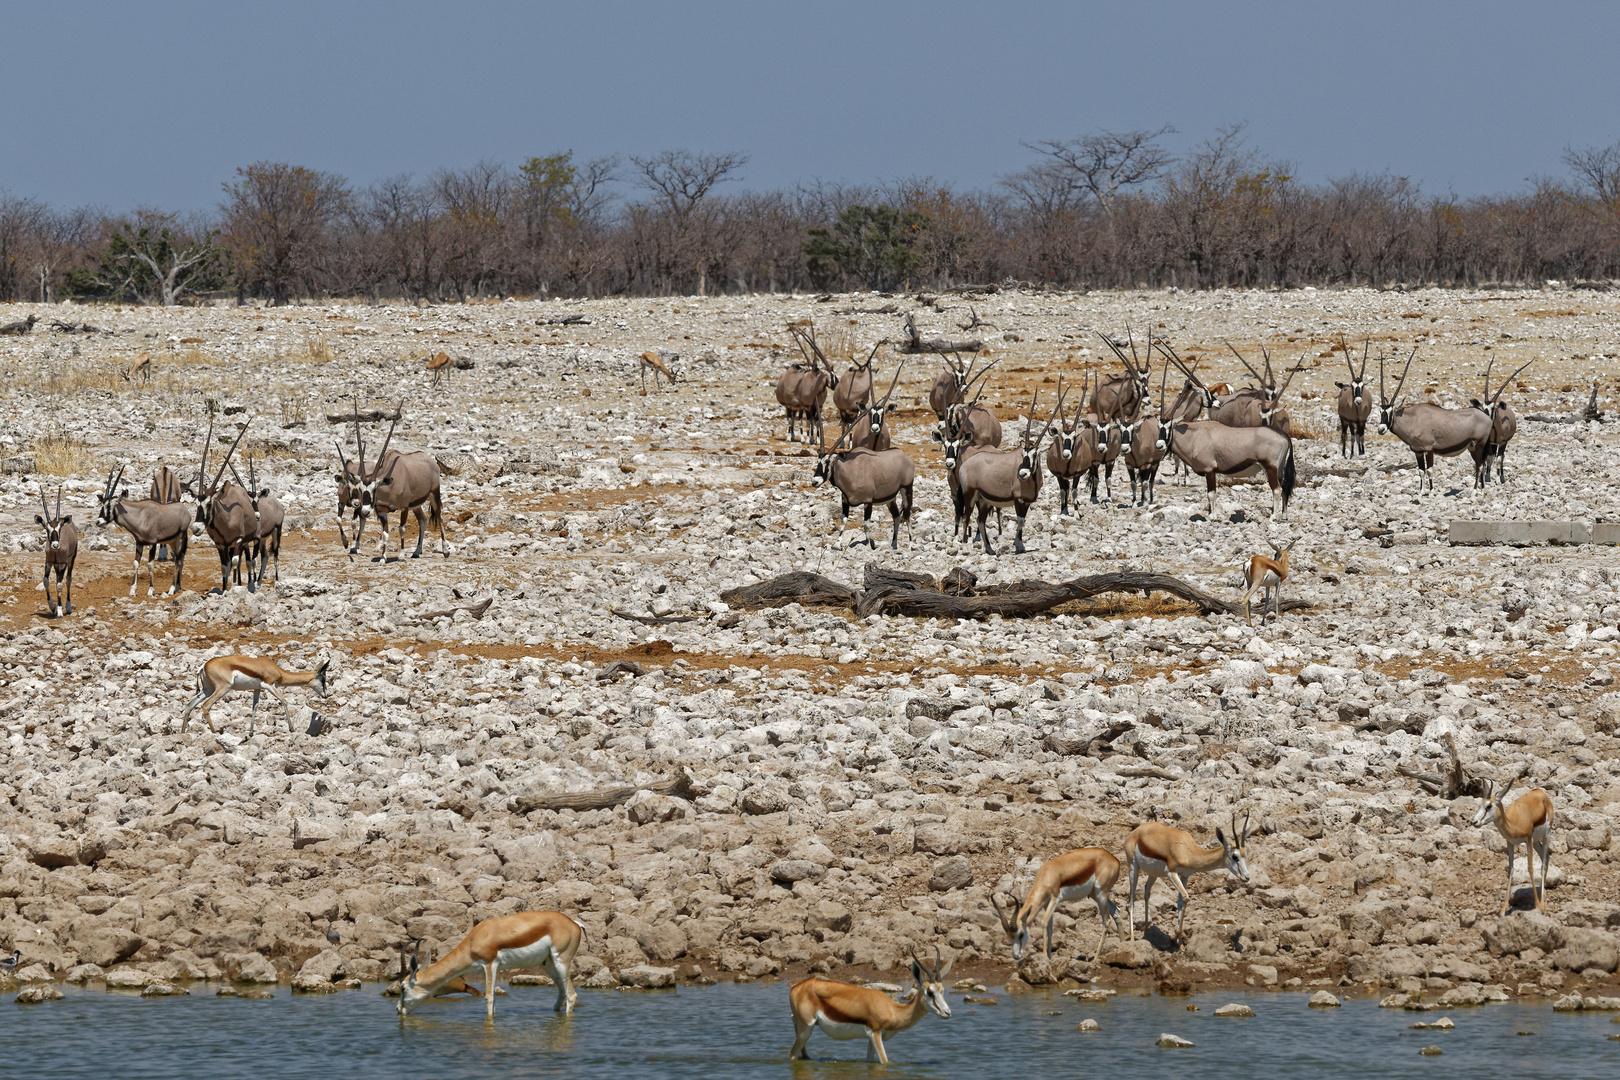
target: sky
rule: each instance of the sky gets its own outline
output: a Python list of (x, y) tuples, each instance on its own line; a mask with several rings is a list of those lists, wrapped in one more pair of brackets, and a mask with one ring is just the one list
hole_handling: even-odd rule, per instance
[(1181, 154), (1228, 124), (1244, 123), (1249, 146), (1285, 162), (1305, 181), (1386, 171), (1462, 197), (1522, 191), (1531, 176), (1565, 176), (1564, 149), (1620, 142), (1614, 55), (1620, 51), (1620, 4), (1593, 2), (1162, 2), (767, 2), (343, 2), (223, 3), (89, 0), (55, 5), (0, 0), (7, 47), (5, 138), (0, 141), (0, 190), (62, 206), (211, 211), (236, 168), (263, 159), (337, 172), (359, 188), (384, 178), (573, 150), (579, 158), (684, 150), (749, 154), (734, 190), (789, 188), (801, 182), (874, 184), (926, 177), (964, 189), (985, 189), (1036, 160), (1025, 142), (1172, 125), (1166, 146)]

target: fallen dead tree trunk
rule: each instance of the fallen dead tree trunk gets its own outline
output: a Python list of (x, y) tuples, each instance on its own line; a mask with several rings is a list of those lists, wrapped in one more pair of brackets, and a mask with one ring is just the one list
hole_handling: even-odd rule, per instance
[(326, 418), (329, 424), (375, 423), (382, 421), (396, 421), (401, 419), (401, 413), (397, 408), (394, 412), (390, 413), (379, 410), (359, 411), (353, 411), (343, 414), (328, 414)]
[[(1146, 572), (1117, 572), (1081, 577), (1060, 583), (1027, 580), (977, 588), (970, 574), (954, 570), (945, 576), (949, 592), (940, 591), (933, 578), (868, 566), (865, 592), (858, 593), (830, 579), (800, 571), (720, 594), (722, 600), (735, 606), (776, 606), (789, 602), (849, 605), (859, 615), (879, 614), (931, 618), (1029, 617), (1069, 603), (1109, 593), (1166, 593), (1195, 604), (1202, 613), (1242, 614), (1242, 606), (1213, 596), (1172, 575)], [(1281, 611), (1306, 610), (1312, 605), (1301, 599), (1284, 599)]]
[(691, 775), (684, 773), (680, 776), (647, 784), (618, 786), (550, 796), (520, 797), (516, 799), (518, 812), (525, 814), (538, 810), (573, 810), (578, 811), (613, 808), (623, 803), (642, 790), (658, 795), (669, 795), (690, 798), (692, 794)]
[(906, 337), (900, 345), (898, 351), (907, 354), (930, 353), (946, 354), (963, 353), (976, 353), (983, 350), (984, 346), (981, 340), (973, 339), (956, 342), (940, 339), (922, 339), (913, 315), (908, 315), (906, 322)]
[(858, 599), (855, 591), (835, 581), (807, 571), (794, 571), (757, 584), (728, 590), (720, 594), (720, 599), (729, 605), (744, 606), (782, 606), (788, 603), (817, 604), (837, 606), (851, 605)]

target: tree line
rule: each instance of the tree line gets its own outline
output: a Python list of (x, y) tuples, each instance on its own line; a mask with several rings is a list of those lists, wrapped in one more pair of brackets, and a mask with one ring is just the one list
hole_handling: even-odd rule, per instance
[(1064, 288), (1473, 285), (1620, 278), (1620, 144), (1566, 151), (1563, 176), (1534, 177), (1517, 193), (1473, 198), (1427, 193), (1405, 177), (1362, 173), (1316, 185), (1298, 181), (1291, 166), (1248, 145), (1241, 127), (1229, 127), (1178, 157), (1162, 145), (1170, 130), (1109, 132), (1027, 145), (1034, 160), (987, 191), (966, 191), (925, 178), (868, 186), (809, 183), (784, 192), (740, 189), (748, 155), (668, 151), (647, 157), (577, 160), (570, 151), (529, 159), (514, 169), (492, 162), (356, 187), (342, 177), (289, 163), (259, 162), (237, 169), (214, 212), (58, 210), (37, 199), (0, 192), (0, 299), (50, 301), (69, 297), (163, 304), (209, 295), (282, 302), (327, 296), (443, 301), (494, 295), (586, 296), (869, 289), (935, 289), (1012, 280)]

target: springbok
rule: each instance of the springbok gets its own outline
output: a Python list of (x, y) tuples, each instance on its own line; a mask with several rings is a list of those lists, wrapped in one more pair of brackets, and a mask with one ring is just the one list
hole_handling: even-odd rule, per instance
[(1484, 401), (1471, 400), (1471, 405), (1487, 412), (1491, 419), (1491, 434), (1487, 445), (1484, 477), (1489, 481), (1491, 458), (1496, 460), (1499, 484), (1505, 482), (1505, 447), (1517, 432), (1517, 414), (1501, 397), (1513, 380), (1534, 361), (1528, 361), (1507, 378), (1493, 396), (1490, 390), (1490, 374), (1494, 356), (1488, 364), (1484, 377)]
[(893, 520), (891, 549), (898, 550), (898, 531), (901, 521), (910, 522), (916, 471), (914, 462), (898, 448), (878, 451), (859, 449), (842, 450), (842, 440), (830, 450), (822, 446), (812, 478), (813, 488), (828, 481), (840, 492), (841, 502), (837, 535), (842, 538), (848, 514), (853, 506), (863, 506), (863, 540), (875, 551), (876, 544), (869, 534), (869, 523), (875, 504), (886, 504)]
[(807, 330), (796, 325), (789, 325), (789, 332), (804, 358), (804, 362), (796, 362), (784, 370), (775, 387), (776, 398), (787, 413), (789, 441), (797, 441), (794, 426), (796, 419), (800, 421), (805, 433), (805, 441), (824, 441), (822, 415), (822, 409), (828, 389), (837, 390), (839, 378), (828, 363), (824, 370), (825, 359), (815, 340), (813, 327)]
[[(57, 617), (59, 606), (63, 615), (71, 615), (73, 610), (71, 598), (73, 570), (78, 548), (78, 532), (71, 515), (63, 516), (61, 512), (62, 489), (59, 485), (55, 515), (50, 512), (43, 486), (40, 487), (43, 515), (36, 515), (36, 523), (45, 529), (44, 568), (43, 587), (45, 591), (50, 618)], [(51, 595), (50, 580), (54, 570), (56, 578), (56, 598)]]
[(1363, 361), (1358, 372), (1341, 335), (1340, 347), (1346, 362), (1350, 379), (1350, 383), (1334, 382), (1339, 391), (1337, 402), (1337, 413), (1339, 418), (1342, 456), (1352, 457), (1358, 454), (1365, 455), (1364, 443), (1366, 428), (1372, 409), (1372, 399), (1365, 386), (1370, 343), (1364, 343)]
[(379, 515), (379, 553), (374, 561), (385, 561), (388, 538), (388, 514), (397, 512), (399, 520), (399, 547), (404, 550), (407, 512), (414, 513), (419, 529), (416, 548), (410, 558), (421, 557), (427, 524), (435, 524), (440, 532), (442, 557), (449, 558), (444, 530), (440, 470), (435, 457), (421, 450), (389, 456), (389, 445), (398, 420), (397, 414), (373, 469), (366, 470), (363, 445), (358, 448), (362, 480), (357, 517), (356, 533), (349, 553), (351, 557), (358, 552), (366, 519), (374, 511)]
[(873, 376), (872, 363), (879, 348), (888, 343), (886, 338), (875, 343), (865, 361), (853, 360), (833, 390), (833, 403), (844, 426), (853, 426), (858, 414), (865, 410), (873, 389)]
[[(178, 475), (164, 463), (160, 463), (158, 468), (154, 473), (150, 488), (150, 500), (159, 503), (179, 503), (182, 497), (181, 482)], [(158, 553), (158, 561), (168, 561), (170, 556), (166, 546), (160, 546)]]
[(1252, 623), (1250, 612), (1250, 598), (1256, 589), (1263, 589), (1262, 616), (1263, 624), (1267, 603), (1271, 602), (1274, 615), (1280, 619), (1281, 587), (1289, 572), (1289, 547), (1273, 547), (1274, 555), (1269, 558), (1259, 555), (1252, 556), (1245, 570), (1245, 583), (1247, 587), (1243, 599), (1246, 622)]
[(314, 670), (306, 672), (287, 671), (269, 659), (240, 655), (213, 657), (205, 662), (198, 674), (198, 691), (183, 709), (180, 729), (183, 734), (190, 714), (199, 707), (211, 732), (217, 732), (210, 715), (211, 706), (230, 691), (249, 690), (253, 695), (250, 713), (249, 738), (253, 737), (257, 706), (261, 693), (267, 691), (281, 701), (285, 709), (290, 732), (292, 728), (290, 704), (281, 692), (280, 687), (312, 685), (323, 700), (329, 693), (326, 682), (329, 660), (323, 660)]
[(1393, 433), (1414, 452), (1420, 474), (1419, 494), (1426, 482), (1430, 491), (1434, 489), (1432, 473), (1435, 455), (1453, 457), (1467, 451), (1474, 461), (1475, 488), (1483, 487), (1489, 445), (1492, 435), (1492, 417), (1482, 406), (1471, 404), (1467, 409), (1448, 409), (1426, 402), (1402, 406), (1398, 404), (1416, 350), (1414, 346), (1397, 386), (1393, 400), (1388, 395), (1382, 357), (1380, 363), (1380, 433)]
[(441, 959), (420, 972), (414, 956), (396, 1008), (401, 1018), (453, 980), (482, 971), (485, 976), (486, 1016), (493, 1019), (497, 975), (500, 971), (544, 967), (557, 986), (558, 996), (553, 1011), (571, 1014), (578, 998), (570, 980), (570, 965), (585, 939), (585, 928), (576, 920), (557, 911), (526, 911), (480, 921)]
[(942, 1019), (949, 1019), (952, 1013), (945, 995), (944, 979), (948, 976), (955, 959), (941, 963), (936, 945), (936, 963), (930, 970), (912, 953), (910, 972), (917, 990), (909, 1003), (903, 1005), (876, 989), (815, 977), (805, 979), (790, 987), (790, 1002), (796, 1034), (790, 1059), (808, 1059), (807, 1042), (817, 1027), (833, 1039), (844, 1041), (865, 1038), (869, 1041), (867, 1059), (888, 1064), (883, 1038), (911, 1028), (931, 1010)]
[(659, 376), (666, 378), (672, 388), (676, 380), (676, 374), (662, 356), (656, 352), (650, 350), (642, 353), (638, 358), (638, 367), (641, 378), (641, 396), (646, 396), (645, 380), (650, 369), (653, 373), (655, 391), (659, 388)]
[(1089, 897), (1095, 902), (1102, 922), (1102, 933), (1096, 952), (1099, 956), (1112, 918), (1117, 933), (1124, 936), (1119, 924), (1117, 908), (1109, 895), (1121, 872), (1121, 862), (1104, 848), (1088, 847), (1069, 851), (1042, 864), (1022, 905), (1012, 915), (1002, 908), (993, 892), (989, 898), (1010, 943), (1015, 961), (1021, 962), (1028, 948), (1031, 925), (1045, 925), (1045, 957), (1051, 958), (1054, 917), (1060, 904)]
[(149, 351), (142, 351), (129, 366), (119, 373), (126, 382), (131, 381), (137, 376), (149, 382), (152, 368), (151, 363), (151, 355)]
[(447, 385), (449, 373), (453, 369), (450, 354), (442, 352), (430, 355), (426, 360), (425, 369), (433, 374), (432, 387), (438, 387), (441, 377), (445, 377)]
[[(242, 427), (211, 482), (205, 488), (207, 462), (212, 436), (211, 421), (196, 481), (183, 487), (198, 500), (195, 521), (203, 526), (218, 551), (222, 567), (221, 595), (230, 591), (233, 568), (238, 582), (242, 582), (242, 565), (246, 558), (246, 547), (257, 537), (257, 519), (246, 490), (235, 482), (222, 483), (224, 475), (251, 422), (251, 418)], [(257, 589), (250, 571), (246, 583), (250, 593)]]
[(1129, 868), (1128, 936), (1134, 940), (1134, 902), (1139, 874), (1146, 878), (1144, 890), (1144, 933), (1151, 924), (1149, 900), (1155, 879), (1166, 878), (1177, 892), (1177, 939), (1181, 939), (1185, 907), (1189, 897), (1183, 878), (1195, 873), (1226, 869), (1243, 882), (1251, 880), (1244, 856), (1248, 829), (1247, 814), (1242, 830), (1238, 829), (1234, 811), (1231, 822), (1231, 839), (1217, 826), (1218, 847), (1205, 849), (1186, 831), (1157, 822), (1146, 822), (1136, 827), (1127, 837), (1125, 847)]
[[(978, 509), (978, 535), (986, 554), (995, 555), (985, 527), (990, 510), (1013, 507), (1016, 515), (1015, 552), (1025, 553), (1023, 534), (1028, 511), (1038, 497), (1042, 479), (1040, 444), (1051, 424), (1051, 419), (1037, 429), (1035, 423), (1039, 391), (1033, 396), (1020, 447), (1007, 449), (979, 449), (962, 457), (957, 470), (964, 507)], [(1061, 411), (1063, 403), (1060, 395), (1053, 417)]]
[[(1498, 790), (1487, 780), (1485, 797), (1471, 824), (1476, 829), (1491, 821), (1507, 844), (1507, 889), (1500, 915), (1505, 915), (1511, 906), (1513, 868), (1517, 846), (1525, 845), (1535, 909), (1544, 910), (1547, 873), (1550, 856), (1550, 831), (1554, 818), (1554, 809), (1549, 796), (1540, 788), (1527, 791), (1510, 806), (1504, 807), (1503, 801), (1514, 782), (1510, 780)], [(1538, 854), (1542, 860), (1541, 888), (1537, 890), (1535, 882), (1535, 858)]]
[(1127, 344), (1131, 351), (1129, 356), (1108, 336), (1099, 332), (1098, 335), (1127, 368), (1127, 374), (1099, 381), (1093, 396), (1093, 412), (1100, 421), (1112, 421), (1133, 415), (1149, 397), (1151, 378), (1151, 356), (1155, 341), (1150, 330), (1147, 346), (1150, 361), (1141, 363), (1127, 327)]
[(181, 582), (184, 558), (189, 544), (189, 531), (194, 519), (194, 508), (180, 503), (159, 503), (149, 500), (131, 501), (126, 490), (117, 491), (125, 469), (121, 467), (115, 472), (109, 472), (104, 490), (98, 497), (98, 522), (103, 525), (115, 524), (129, 533), (135, 543), (134, 576), (129, 595), (135, 597), (143, 547), (148, 555), (149, 584), (148, 597), (155, 595), (155, 556), (159, 546), (167, 546), (174, 558), (174, 581), (165, 596), (175, 595)]
[[(249, 559), (249, 570), (261, 586), (268, 563), (273, 556), (279, 583), (279, 552), (285, 517), (285, 506), (272, 495), (268, 487), (260, 488), (257, 483), (253, 461), (249, 458), (249, 482), (245, 487), (258, 524)], [(231, 470), (238, 486), (243, 486), (240, 476), (233, 463)], [(258, 570), (252, 569), (255, 561)]]

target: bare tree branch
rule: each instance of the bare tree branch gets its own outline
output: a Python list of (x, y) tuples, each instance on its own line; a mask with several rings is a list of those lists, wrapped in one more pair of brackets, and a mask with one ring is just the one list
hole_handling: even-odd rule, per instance
[(1056, 167), (1058, 175), (1066, 175), (1073, 189), (1086, 191), (1096, 200), (1105, 212), (1109, 212), (1118, 193), (1123, 189), (1142, 185), (1156, 179), (1175, 159), (1156, 142), (1160, 137), (1174, 132), (1174, 128), (1168, 125), (1154, 131), (1104, 132), (1070, 140), (1048, 140), (1024, 146), (1047, 156)]

